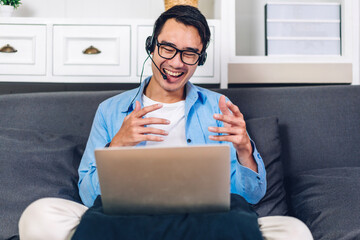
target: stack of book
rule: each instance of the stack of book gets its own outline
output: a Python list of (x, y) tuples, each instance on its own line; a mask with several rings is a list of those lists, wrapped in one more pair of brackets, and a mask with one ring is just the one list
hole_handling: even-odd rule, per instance
[(337, 56), (341, 55), (341, 5), (337, 3), (268, 3), (265, 7), (265, 16), (266, 22), (265, 27), (266, 45), (266, 55), (333, 55)]

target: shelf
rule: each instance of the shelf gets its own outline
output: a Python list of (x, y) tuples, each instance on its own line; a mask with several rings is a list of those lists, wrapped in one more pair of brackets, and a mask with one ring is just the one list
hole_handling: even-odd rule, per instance
[[(341, 33), (342, 43), (341, 44), (342, 56), (326, 56), (320, 55), (316, 56), (300, 55), (265, 56), (265, 17), (264, 7), (267, 1), (237, 0), (230, 0), (226, 1), (221, 1), (221, 16), (222, 30), (221, 87), (226, 88), (228, 83), (248, 83), (252, 84), (263, 83), (349, 83), (359, 84), (359, 2), (350, 0), (328, 1), (330, 2), (341, 2)], [(246, 44), (239, 48), (236, 40), (239, 36), (236, 32), (236, 20), (247, 21), (253, 21), (255, 27), (247, 30), (248, 36), (243, 32), (242, 44)], [(237, 2), (242, 4), (249, 9), (240, 9), (241, 12), (236, 12), (236, 6)], [(250, 56), (245, 56), (239, 55), (239, 49), (244, 49), (250, 53)], [(247, 25), (246, 21), (242, 26)], [(254, 12), (254, 8), (259, 9)], [(293, 2), (289, 0), (285, 2)]]

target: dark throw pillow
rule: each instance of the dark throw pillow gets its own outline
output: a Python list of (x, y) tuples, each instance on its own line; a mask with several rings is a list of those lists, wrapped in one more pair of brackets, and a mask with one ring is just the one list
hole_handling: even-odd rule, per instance
[(78, 192), (77, 184), (78, 178), (77, 169), (85, 146), (86, 138), (67, 135), (63, 136), (45, 133), (41, 133), (29, 130), (11, 129), (0, 128), (0, 216), (0, 239), (16, 239), (18, 232), (18, 222), (22, 213), (29, 204), (38, 199), (45, 197), (56, 197), (81, 202)]
[(360, 171), (360, 167), (346, 167), (344, 168), (338, 168), (320, 169), (307, 171), (291, 178), (291, 209), (297, 218), (301, 219), (310, 229), (313, 235), (314, 239), (321, 240), (345, 240), (360, 239), (360, 219), (359, 215), (360, 211), (360, 191), (359, 187)]
[(259, 118), (246, 120), (247, 131), (254, 142), (264, 162), (267, 174), (267, 191), (265, 197), (257, 204), (253, 206), (259, 215), (258, 217), (280, 215), (288, 215), (288, 207), (286, 201), (286, 196), (283, 181), (284, 176), (282, 164), (280, 156), (281, 156), (281, 144), (279, 132), (278, 119), (275, 117), (266, 117), (264, 118)]

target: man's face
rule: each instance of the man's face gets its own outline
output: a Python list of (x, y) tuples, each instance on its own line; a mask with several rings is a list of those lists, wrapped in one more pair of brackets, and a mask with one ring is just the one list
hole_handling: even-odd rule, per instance
[[(153, 74), (152, 81), (159, 87), (166, 91), (167, 93), (183, 91), (185, 85), (195, 72), (197, 65), (189, 65), (182, 62), (179, 51), (173, 59), (165, 59), (158, 55), (158, 48), (156, 45), (153, 55), (153, 59), (162, 72), (166, 74), (167, 78), (165, 81), (164, 79), (156, 67), (152, 63), (152, 70)], [(202, 48), (202, 42), (197, 29), (192, 26), (187, 26), (178, 22), (174, 19), (168, 19), (165, 23), (157, 39), (158, 43), (170, 45), (180, 50), (196, 50), (197, 53), (200, 53)]]

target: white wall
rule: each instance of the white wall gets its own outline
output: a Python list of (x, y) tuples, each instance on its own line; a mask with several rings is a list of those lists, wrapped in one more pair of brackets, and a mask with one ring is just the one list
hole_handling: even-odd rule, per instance
[[(164, 0), (108, 0), (104, 1), (92, 0), (28, 0), (22, 0), (22, 4), (14, 13), (14, 17), (29, 17), (52, 18), (143, 18), (156, 19), (164, 10)], [(199, 0), (199, 8), (207, 18), (213, 18), (214, 14), (214, 0)]]
[(264, 28), (265, 30), (264, 13), (264, 7), (267, 1), (265, 0), (236, 0), (236, 5), (236, 55), (251, 56), (258, 56), (265, 55), (265, 35)]

